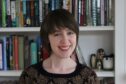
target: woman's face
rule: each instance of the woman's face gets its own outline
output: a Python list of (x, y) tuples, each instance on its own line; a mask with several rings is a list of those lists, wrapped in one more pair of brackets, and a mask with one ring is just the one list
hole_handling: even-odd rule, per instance
[(53, 33), (49, 35), (50, 47), (51, 45), (52, 53), (53, 55), (58, 57), (63, 58), (70, 57), (72, 54), (75, 48), (76, 44), (76, 40), (77, 38), (75, 32), (74, 32), (71, 30), (67, 28), (63, 29), (58, 29)]

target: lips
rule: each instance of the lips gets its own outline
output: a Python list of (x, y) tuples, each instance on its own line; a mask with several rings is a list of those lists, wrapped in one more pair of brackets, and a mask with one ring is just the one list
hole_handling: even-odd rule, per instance
[(63, 51), (68, 51), (70, 47), (71, 46), (59, 46), (59, 49)]

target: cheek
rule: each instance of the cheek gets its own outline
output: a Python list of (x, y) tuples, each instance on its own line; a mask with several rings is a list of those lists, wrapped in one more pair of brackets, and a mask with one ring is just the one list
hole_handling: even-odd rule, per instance
[(54, 38), (49, 38), (50, 44), (50, 46), (56, 46), (57, 45), (59, 41)]
[(72, 43), (76, 43), (77, 39), (75, 35), (74, 37), (71, 37), (71, 41)]

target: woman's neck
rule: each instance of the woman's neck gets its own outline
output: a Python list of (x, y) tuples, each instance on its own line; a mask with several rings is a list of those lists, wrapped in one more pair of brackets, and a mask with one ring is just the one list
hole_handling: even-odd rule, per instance
[(58, 58), (54, 56), (50, 56), (47, 60), (46, 59), (43, 65), (45, 69), (49, 72), (56, 73), (70, 73), (74, 71), (76, 67), (76, 62), (72, 59), (68, 57), (69, 58), (61, 58), (63, 59), (59, 58)]

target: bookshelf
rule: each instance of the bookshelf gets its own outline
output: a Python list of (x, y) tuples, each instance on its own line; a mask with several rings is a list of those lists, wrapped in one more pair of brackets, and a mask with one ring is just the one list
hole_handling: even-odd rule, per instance
[[(9, 28), (1, 28), (0, 32), (1, 34), (4, 33), (16, 33), (21, 32), (19, 33), (24, 33), (24, 34), (29, 32), (30, 33), (39, 33), (40, 27), (24, 27), (14, 28), (16, 27), (12, 28), (13, 27)], [(83, 33), (82, 35), (81, 33), (90, 32), (97, 32), (95, 33), (100, 32), (102, 32), (100, 31), (105, 32), (109, 32), (107, 31), (112, 32), (114, 32), (114, 26), (80, 26), (80, 35), (81, 36), (83, 37)], [(19, 70), (9, 70), (7, 71), (0, 71), (0, 76), (6, 76), (4, 77), (11, 76), (16, 76), (16, 77), (20, 76), (20, 75), (22, 71), (22, 70), (17, 71)], [(99, 76), (97, 77), (114, 77), (114, 71), (101, 71), (95, 70), (97, 75)]]
[[(109, 53), (114, 52), (115, 55), (114, 60), (115, 58), (114, 66), (114, 70), (112, 71), (102, 71), (104, 70), (99, 71), (95, 70), (98, 77), (113, 77), (115, 80), (115, 84), (125, 84), (126, 70), (125, 66), (126, 68), (125, 62), (126, 64), (125, 50), (124, 45), (126, 45), (125, 41), (124, 36), (126, 37), (124, 30), (125, 31), (126, 24), (125, 26), (126, 21), (124, 21), (125, 17), (126, 9), (124, 14), (124, 12), (126, 1), (124, 0), (114, 0), (115, 4), (115, 10), (114, 14), (115, 18), (115, 22), (114, 20), (115, 25), (111, 26), (80, 26), (80, 38), (79, 42), (81, 46), (82, 52), (83, 50), (83, 54), (85, 57), (86, 63), (88, 63), (89, 59), (89, 54), (91, 54), (91, 52), (95, 52), (99, 47), (104, 47), (108, 54)], [(38, 33), (40, 29), (39, 27), (11, 27), (3, 28), (5, 27), (0, 27), (0, 36), (17, 33), (23, 34), (36, 33), (38, 36)], [(0, 79), (2, 79), (4, 77), (19, 77), (22, 71), (21, 70), (17, 71), (16, 70), (12, 70), (2, 71), (1, 69), (0, 74)], [(91, 45), (93, 47), (90, 47)], [(88, 40), (91, 39), (93, 40)], [(85, 46), (86, 44), (86, 48)], [(90, 46), (88, 46), (89, 44)]]
[[(6, 32), (14, 32), (12, 33), (17, 32), (39, 32), (40, 28), (41, 27), (21, 27), (15, 28), (9, 27), (11, 28), (0, 28), (0, 31), (1, 33)], [(80, 27), (80, 32), (89, 31), (114, 31), (114, 26), (80, 26), (79, 29)]]

